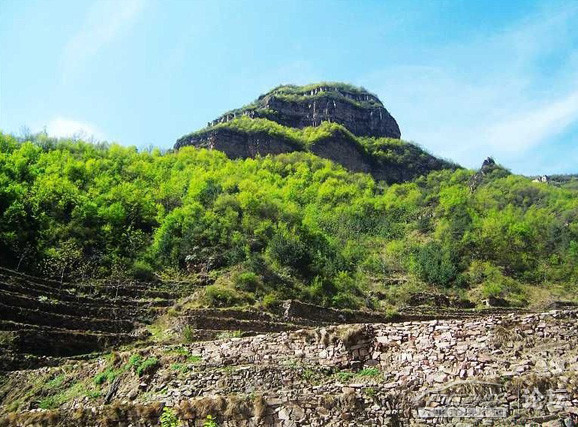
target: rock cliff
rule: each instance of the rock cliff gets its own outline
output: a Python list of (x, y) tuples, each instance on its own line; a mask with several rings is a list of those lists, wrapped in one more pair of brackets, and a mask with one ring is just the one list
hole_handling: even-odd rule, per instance
[(279, 86), (247, 106), (231, 111), (208, 123), (206, 128), (181, 137), (175, 144), (176, 149), (189, 145), (222, 151), (231, 158), (243, 158), (278, 154), (296, 151), (308, 151), (337, 163), (354, 172), (370, 173), (377, 179), (391, 183), (405, 181), (434, 170), (457, 167), (450, 163), (436, 158), (415, 145), (400, 141), (401, 132), (397, 123), (376, 96), (363, 89), (340, 83), (324, 83), (304, 86)]
[(247, 116), (251, 118), (266, 118), (288, 127), (297, 128), (303, 128), (311, 126), (319, 126), (324, 120), (341, 124), (355, 135), (360, 136), (386, 137), (399, 139), (401, 134), (398, 124), (385, 108), (380, 100), (374, 95), (364, 90), (342, 84), (320, 84), (304, 86), (280, 86), (261, 96), (253, 103), (245, 107), (226, 113), (208, 124), (209, 127), (222, 123), (228, 122), (240, 116)]

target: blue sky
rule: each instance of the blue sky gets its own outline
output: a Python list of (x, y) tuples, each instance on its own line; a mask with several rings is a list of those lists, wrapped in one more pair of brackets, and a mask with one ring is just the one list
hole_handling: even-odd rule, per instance
[(56, 136), (82, 131), (94, 137), (140, 147), (151, 145), (169, 148), (179, 136), (199, 128), (224, 111), (247, 103), (278, 84), (341, 80), (365, 87), (378, 95), (400, 124), (403, 138), (420, 144), (432, 152), (474, 168), (489, 154), (518, 174), (578, 173), (578, 1), (477, 1), (471, 0), (405, 1), (291, 1), (81, 0), (0, 0), (0, 130), (18, 134), (24, 125), (34, 131), (44, 129)]

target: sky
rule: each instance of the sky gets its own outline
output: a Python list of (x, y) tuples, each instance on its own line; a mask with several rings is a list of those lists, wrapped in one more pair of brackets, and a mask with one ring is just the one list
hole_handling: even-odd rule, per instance
[(26, 129), (34, 132), (45, 130), (52, 136), (82, 135), (141, 148), (152, 146), (170, 148), (181, 135), (198, 129), (223, 112), (246, 104), (278, 84), (303, 84), (321, 81), (341, 81), (363, 86), (378, 96), (400, 125), (403, 139), (417, 143), (432, 153), (477, 169), (488, 155), (515, 172), (529, 175), (578, 172), (578, 1), (534, 0), (421, 0), (344, 1), (306, 0), (205, 0), (0, 0), (0, 131), (19, 135)]

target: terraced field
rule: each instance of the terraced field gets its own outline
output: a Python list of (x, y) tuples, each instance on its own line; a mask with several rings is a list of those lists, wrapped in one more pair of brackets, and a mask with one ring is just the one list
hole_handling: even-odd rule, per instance
[[(181, 284), (99, 283), (60, 283), (0, 268), (0, 426), (204, 426), (214, 422), (221, 426), (348, 426), (455, 425), (463, 421), (475, 425), (557, 425), (578, 416), (578, 328), (576, 308), (542, 313), (496, 308), (477, 310), (459, 308), (411, 307), (393, 315), (361, 311), (334, 310), (288, 300), (271, 312), (255, 309), (209, 308), (187, 305), (195, 288)], [(500, 417), (464, 418), (440, 414), (435, 409), (449, 405), (487, 411), (501, 408)], [(523, 400), (535, 397), (535, 389), (541, 393), (542, 403)]]
[(0, 351), (0, 371), (43, 365), (53, 365), (59, 363), (59, 357), (77, 356), (106, 350), (118, 345), (133, 342), (147, 336), (145, 326), (153, 321), (161, 311), (174, 302), (179, 292), (169, 292), (164, 288), (134, 283), (113, 284), (104, 282), (90, 285), (63, 283), (31, 276), (0, 268), (0, 332), (3, 344)]

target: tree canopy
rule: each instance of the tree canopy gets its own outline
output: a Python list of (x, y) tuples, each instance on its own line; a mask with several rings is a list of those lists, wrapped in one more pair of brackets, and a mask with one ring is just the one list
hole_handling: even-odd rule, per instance
[[(570, 188), (559, 188), (497, 170), (473, 190), (470, 185), (474, 172), (462, 169), (436, 171), (409, 182), (387, 186), (368, 175), (351, 173), (339, 166), (305, 152), (242, 160), (228, 160), (223, 153), (186, 147), (176, 152), (161, 153), (157, 148), (143, 153), (132, 147), (67, 140), (55, 140), (40, 134), (24, 142), (0, 133), (0, 258), (3, 265), (27, 271), (72, 279), (129, 275), (147, 281), (155, 274), (206, 274), (217, 280), (208, 291), (215, 304), (251, 303), (292, 297), (336, 307), (376, 306), (381, 299), (393, 304), (409, 290), (432, 289), (480, 298), (491, 295), (505, 297), (522, 306), (545, 293), (572, 294), (578, 283), (578, 192)], [(366, 140), (368, 147), (386, 142)]]

